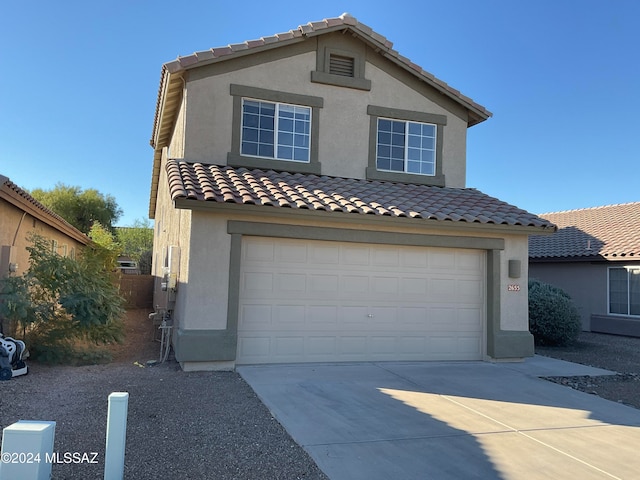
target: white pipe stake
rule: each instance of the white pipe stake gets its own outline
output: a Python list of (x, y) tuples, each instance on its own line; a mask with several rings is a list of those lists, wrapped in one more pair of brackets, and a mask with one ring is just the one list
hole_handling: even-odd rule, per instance
[(126, 438), (126, 430), (128, 403), (129, 394), (126, 392), (112, 392), (108, 398), (108, 409), (106, 438), (105, 461), (104, 480), (122, 480), (124, 473), (124, 465)]

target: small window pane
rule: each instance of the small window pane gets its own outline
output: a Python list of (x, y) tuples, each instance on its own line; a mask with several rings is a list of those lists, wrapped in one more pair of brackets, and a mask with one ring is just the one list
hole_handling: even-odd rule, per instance
[(258, 155), (258, 144), (256, 143), (243, 142), (242, 145), (242, 153), (246, 155)]
[(309, 146), (309, 140), (308, 136), (302, 135), (295, 135), (294, 138), (294, 145), (297, 147), (303, 147), (308, 148)]
[(630, 298), (629, 303), (630, 311), (630, 315), (640, 315), (640, 269), (629, 269), (629, 296)]
[(275, 104), (266, 102), (260, 102), (260, 114), (262, 115), (274, 117), (275, 115)]
[(278, 158), (289, 160), (293, 158), (293, 149), (292, 147), (284, 146), (279, 146), (278, 149)]
[(417, 123), (410, 122), (409, 125), (408, 133), (411, 135), (415, 135), (420, 136), (422, 135), (422, 131), (421, 124)]
[(404, 122), (392, 122), (392, 131), (395, 133), (403, 134), (401, 135), (404, 137), (405, 130), (405, 126)]
[(295, 107), (294, 106), (286, 105), (280, 105), (279, 113), (281, 118), (294, 118)]
[(404, 147), (405, 142), (405, 138), (404, 135), (402, 135), (394, 133), (393, 135), (392, 133), (392, 145), (397, 146)]
[(404, 170), (404, 161), (402, 160), (398, 160), (392, 159), (391, 162), (391, 169), (392, 171), (396, 171), (403, 172)]
[(260, 156), (269, 157), (273, 157), (274, 155), (274, 149), (273, 145), (261, 144), (260, 143), (258, 150), (258, 155)]
[(287, 119), (280, 119), (279, 124), (279, 129), (280, 131), (293, 132), (293, 120)]
[(392, 158), (397, 159), (404, 159), (404, 148), (400, 147), (392, 147), (391, 151), (392, 153), (391, 154)]
[(243, 140), (246, 141), (250, 141), (254, 142), (258, 141), (258, 130), (254, 128), (244, 128), (243, 131)]
[(378, 142), (379, 144), (390, 145), (391, 141), (391, 134), (387, 132), (382, 132), (382, 131), (378, 133)]
[(408, 140), (408, 146), (411, 147), (415, 147), (419, 148), (422, 147), (422, 138), (419, 136), (409, 135)]
[(304, 148), (294, 148), (294, 160), (299, 161), (308, 161), (309, 156), (309, 152), (308, 149)]
[(391, 130), (391, 120), (379, 119), (378, 122), (378, 127), (379, 131), (388, 132), (392, 131)]
[(388, 158), (378, 158), (377, 163), (377, 168), (380, 170), (389, 171), (391, 168), (391, 160)]
[(413, 148), (409, 148), (407, 152), (408, 160), (418, 160), (418, 162), (421, 158), (421, 151), (418, 149)]
[(260, 103), (258, 102), (245, 100), (244, 103), (243, 111), (246, 113), (251, 113), (258, 114), (260, 110)]
[(426, 163), (422, 163), (422, 166), (421, 173), (425, 175), (435, 175), (434, 165), (432, 164)]
[(408, 161), (407, 164), (407, 172), (412, 173), (421, 173), (421, 167), (419, 162), (413, 161)]
[(279, 145), (284, 146), (289, 146), (293, 145), (293, 135), (290, 133), (280, 133), (278, 139), (278, 141)]
[(274, 132), (269, 130), (261, 130), (259, 136), (259, 141), (260, 143), (273, 144), (274, 140)]

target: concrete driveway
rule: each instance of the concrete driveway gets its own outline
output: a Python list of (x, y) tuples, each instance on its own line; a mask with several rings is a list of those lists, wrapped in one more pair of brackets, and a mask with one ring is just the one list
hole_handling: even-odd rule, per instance
[(585, 479), (640, 478), (640, 410), (542, 380), (537, 376), (598, 375), (611, 372), (537, 356), (522, 363), (490, 363), (476, 362), (321, 364), (278, 365), (237, 367), (240, 373), (293, 438), (309, 453), (323, 471), (333, 480), (414, 479)]

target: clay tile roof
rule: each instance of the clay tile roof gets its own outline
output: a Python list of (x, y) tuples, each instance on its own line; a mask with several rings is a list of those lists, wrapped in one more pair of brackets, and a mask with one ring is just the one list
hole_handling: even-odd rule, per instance
[(169, 160), (166, 167), (172, 200), (183, 199), (197, 201), (251, 205), (332, 212), (341, 212), (376, 216), (417, 218), (459, 222), (516, 226), (537, 227), (545, 230), (555, 228), (550, 222), (474, 189), (405, 184), (305, 174), (280, 172), (193, 163), (176, 160)]
[(559, 230), (554, 234), (549, 236), (531, 236), (529, 242), (529, 256), (533, 259), (549, 259), (553, 258), (574, 259), (604, 258), (608, 260), (621, 260), (640, 259), (640, 202), (630, 203), (551, 213), (541, 214), (541, 217), (557, 225)]

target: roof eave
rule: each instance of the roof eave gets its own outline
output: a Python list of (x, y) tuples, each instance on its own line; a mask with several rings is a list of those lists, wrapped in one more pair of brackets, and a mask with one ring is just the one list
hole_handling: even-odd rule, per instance
[(63, 219), (51, 215), (34, 203), (30, 201), (10, 187), (7, 180), (0, 185), (0, 197), (17, 208), (26, 213), (84, 245), (88, 245), (92, 242), (90, 238), (67, 222)]
[(205, 211), (218, 211), (249, 215), (265, 215), (268, 208), (270, 216), (288, 218), (306, 216), (310, 216), (320, 219), (331, 219), (331, 221), (342, 222), (352, 224), (356, 222), (361, 224), (419, 226), (430, 228), (461, 230), (488, 233), (504, 233), (530, 235), (552, 234), (551, 227), (473, 222), (392, 216), (318, 210), (257, 205), (206, 201), (181, 197), (174, 200), (174, 206), (179, 209)]

